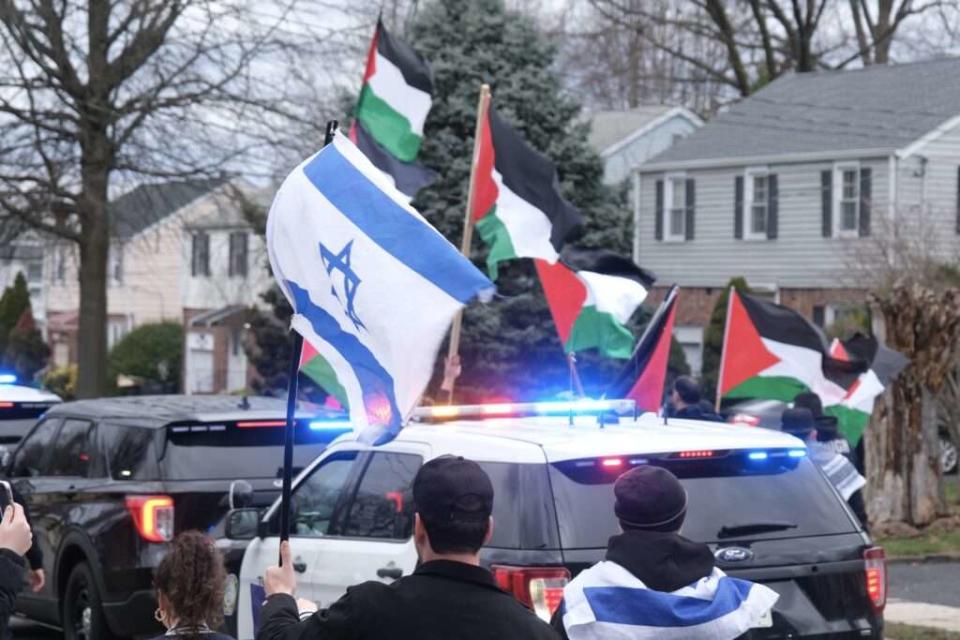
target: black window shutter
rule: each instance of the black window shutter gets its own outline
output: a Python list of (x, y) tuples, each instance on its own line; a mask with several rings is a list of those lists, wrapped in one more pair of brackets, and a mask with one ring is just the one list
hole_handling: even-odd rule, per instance
[(859, 224), (859, 236), (864, 237), (870, 235), (871, 221), (871, 204), (872, 200), (871, 185), (871, 168), (861, 168), (860, 173), (860, 201)]
[(822, 237), (832, 237), (832, 170), (825, 170), (821, 172), (822, 213)]
[(734, 235), (735, 239), (743, 239), (743, 222), (744, 214), (743, 210), (744, 202), (744, 176), (735, 176), (734, 223)]
[(664, 199), (664, 184), (663, 180), (656, 180), (656, 194), (655, 217), (655, 240), (663, 240)]
[(686, 209), (685, 232), (685, 240), (694, 240), (695, 205), (695, 179), (686, 179)]
[(958, 166), (957, 195), (957, 218), (956, 222), (957, 226), (956, 231), (960, 234), (960, 166)]
[(198, 237), (196, 233), (191, 235), (192, 244), (191, 242), (191, 276), (198, 276), (198, 253), (199, 249), (198, 242)]
[(776, 174), (769, 174), (768, 179), (767, 236), (768, 239), (774, 239), (778, 237), (778, 178)]

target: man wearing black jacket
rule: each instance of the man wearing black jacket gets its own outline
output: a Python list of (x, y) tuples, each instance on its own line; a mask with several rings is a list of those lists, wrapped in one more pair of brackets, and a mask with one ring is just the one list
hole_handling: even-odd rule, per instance
[(17, 596), (23, 585), (24, 570), (21, 557), (32, 547), (32, 534), (24, 514), (23, 508), (15, 503), (5, 508), (0, 526), (0, 639), (9, 638), (9, 618), (13, 614)]
[(493, 487), (487, 475), (475, 462), (446, 455), (424, 464), (413, 481), (413, 496), (415, 505), (414, 540), (421, 563), (413, 574), (388, 585), (378, 582), (368, 582), (349, 588), (346, 594), (326, 610), (317, 611), (314, 604), (293, 598), (296, 586), (288, 542), (281, 543), (281, 567), (268, 568), (264, 582), (268, 598), (263, 607), (257, 640), (360, 640), (389, 638), (395, 640), (499, 640), (507, 638), (538, 640), (557, 640), (552, 629), (506, 591), (499, 589), (489, 571), (479, 566), (479, 549), (489, 540), (492, 532)]

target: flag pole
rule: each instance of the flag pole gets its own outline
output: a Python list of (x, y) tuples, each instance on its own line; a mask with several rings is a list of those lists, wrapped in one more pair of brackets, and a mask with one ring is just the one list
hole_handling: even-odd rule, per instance
[(576, 359), (574, 353), (572, 351), (566, 355), (570, 373), (571, 387), (571, 391), (575, 390), (580, 399), (585, 397), (583, 386), (576, 367)]
[(721, 392), (724, 370), (724, 366), (728, 345), (728, 341), (730, 322), (730, 314), (734, 295), (736, 291), (735, 287), (731, 286), (728, 293), (728, 301), (725, 320), (724, 333), (721, 354), (721, 359), (719, 367), (716, 390), (715, 411), (719, 414), (721, 401)]
[[(282, 487), (280, 513), (280, 538), (281, 542), (289, 540), (290, 527), (290, 506), (292, 487), (292, 477), (295, 419), (298, 389), (298, 376), (303, 344), (303, 337), (297, 332), (293, 330), (293, 343), (288, 372), (288, 381), (284, 443), (282, 478)], [(324, 147), (332, 143), (339, 123), (335, 120), (329, 120), (326, 126)], [(282, 555), (279, 563), (282, 565)]]
[[(461, 247), (461, 254), (469, 258), (471, 247), (474, 223), (472, 217), (475, 183), (483, 121), (487, 111), (490, 99), (490, 88), (488, 84), (482, 84), (480, 90), (480, 94), (478, 102), (473, 154), (468, 185), (468, 194), (464, 219), (464, 226)], [(459, 374), (459, 347), (463, 317), (462, 308), (454, 318), (452, 326), (448, 352), (445, 365), (444, 384), (448, 393), (448, 404), (452, 404), (456, 379)]]

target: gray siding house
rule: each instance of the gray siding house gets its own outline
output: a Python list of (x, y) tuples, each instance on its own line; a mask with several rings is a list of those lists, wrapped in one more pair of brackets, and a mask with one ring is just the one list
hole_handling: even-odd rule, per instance
[(960, 183), (960, 58), (846, 71), (788, 74), (726, 111), (639, 168), (634, 253), (639, 264), (657, 273), (661, 285), (676, 283), (682, 286), (677, 334), (690, 356), (697, 350), (714, 301), (730, 278), (743, 275), (751, 286), (796, 309), (820, 324), (827, 324), (865, 298), (866, 255), (875, 255), (885, 236), (906, 227), (930, 240), (928, 250), (951, 260), (960, 255)]

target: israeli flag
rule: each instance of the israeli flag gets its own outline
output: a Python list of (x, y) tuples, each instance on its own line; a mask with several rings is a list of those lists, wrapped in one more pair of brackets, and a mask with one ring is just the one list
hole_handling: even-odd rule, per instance
[(563, 624), (570, 640), (732, 640), (757, 624), (772, 608), (779, 596), (767, 587), (727, 576), (717, 568), (708, 576), (687, 587), (668, 593), (649, 589), (625, 568), (611, 561), (603, 561), (581, 573), (565, 587)]
[(292, 325), (330, 366), (347, 397), (351, 422), (364, 441), (379, 444), (394, 437), (416, 406), (432, 374), (436, 354), (455, 313), (474, 297), (493, 290), (493, 284), (407, 203), (404, 197), (347, 138), (337, 133), (334, 142), (299, 165), (283, 182), (269, 212), (266, 234), (272, 272), (294, 310)]

